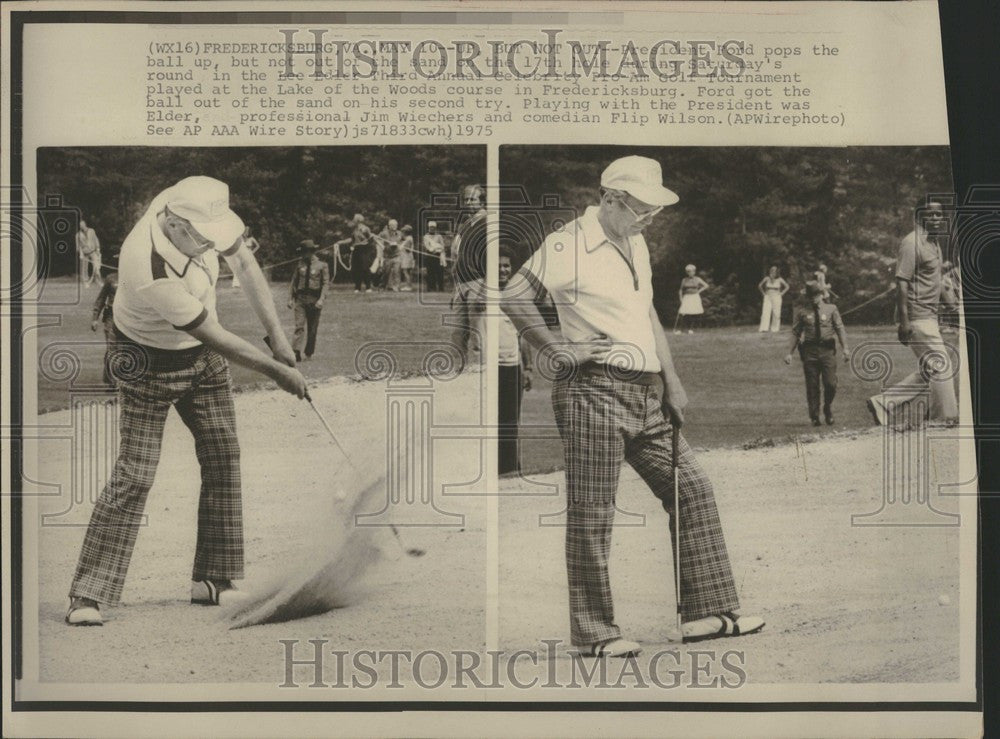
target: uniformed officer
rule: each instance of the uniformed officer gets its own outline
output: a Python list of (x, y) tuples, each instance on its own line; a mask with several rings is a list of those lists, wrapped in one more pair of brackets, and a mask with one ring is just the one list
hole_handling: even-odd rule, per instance
[(785, 359), (785, 364), (791, 364), (793, 351), (798, 347), (805, 377), (809, 415), (813, 426), (820, 426), (819, 412), (820, 408), (820, 382), (822, 378), (823, 412), (827, 425), (833, 425), (832, 404), (837, 388), (836, 339), (840, 341), (843, 359), (846, 363), (850, 357), (844, 325), (836, 306), (824, 302), (824, 286), (811, 280), (806, 286), (806, 296), (808, 305), (798, 310), (792, 326), (793, 342)]
[(295, 323), (293, 346), (296, 361), (302, 361), (304, 347), (304, 358), (308, 360), (314, 352), (316, 343), (320, 314), (330, 282), (328, 265), (316, 255), (319, 246), (310, 238), (301, 242), (300, 249), (301, 259), (290, 282), (290, 296), (288, 307), (294, 309)]

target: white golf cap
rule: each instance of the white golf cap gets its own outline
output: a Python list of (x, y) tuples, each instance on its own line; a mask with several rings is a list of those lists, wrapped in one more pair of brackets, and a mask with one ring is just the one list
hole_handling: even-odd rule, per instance
[(429, 229), (430, 228), (432, 227), (436, 228), (437, 225), (435, 221), (428, 221), (427, 225)]
[(208, 176), (192, 176), (182, 180), (168, 190), (166, 205), (171, 212), (189, 221), (200, 234), (213, 242), (213, 247), (219, 251), (226, 251), (242, 236), (245, 227), (240, 217), (231, 210), (229, 204), (229, 188), (227, 184)]
[(626, 192), (646, 204), (660, 207), (672, 205), (679, 201), (679, 196), (663, 186), (661, 165), (653, 159), (632, 155), (615, 160), (603, 171), (600, 184), (604, 188)]

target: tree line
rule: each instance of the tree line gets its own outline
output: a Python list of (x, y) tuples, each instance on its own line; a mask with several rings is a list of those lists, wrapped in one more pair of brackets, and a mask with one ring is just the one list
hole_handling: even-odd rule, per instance
[[(486, 182), (486, 149), (481, 146), (347, 146), (343, 147), (169, 148), (115, 147), (43, 148), (38, 153), (38, 203), (57, 195), (66, 207), (76, 209), (96, 232), (102, 244), (103, 260), (113, 262), (120, 245), (155, 195), (184, 177), (197, 174), (212, 176), (229, 184), (232, 209), (250, 226), (262, 247), (257, 256), (262, 265), (294, 260), (300, 241), (310, 238), (320, 243), (350, 235), (349, 221), (356, 212), (364, 214), (371, 228), (380, 230), (390, 218), (418, 228), (422, 210), (442, 207), (439, 203), (458, 203), (459, 192), (466, 185)], [(52, 275), (70, 274), (76, 269), (72, 252), (48, 255), (48, 267)], [(271, 271), (271, 277), (282, 279), (291, 274), (291, 265)]]
[[(914, 228), (914, 208), (921, 196), (953, 192), (948, 147), (711, 147), (513, 146), (500, 148), (501, 180), (505, 185), (508, 223), (530, 214), (545, 234), (553, 221), (597, 203), (601, 170), (617, 157), (636, 153), (660, 161), (666, 186), (679, 194), (681, 202), (659, 214), (645, 232), (651, 255), (656, 306), (662, 317), (673, 317), (678, 305), (677, 290), (686, 264), (693, 263), (713, 287), (705, 294), (706, 318), (718, 324), (755, 322), (759, 317), (760, 295), (756, 287), (771, 265), (778, 266), (796, 295), (821, 262), (826, 265), (842, 311), (860, 305), (891, 288), (899, 240)], [(893, 300), (886, 295), (852, 314), (854, 322), (892, 321)], [(537, 228), (520, 246), (525, 253), (538, 246)], [(532, 230), (513, 227), (512, 233)]]

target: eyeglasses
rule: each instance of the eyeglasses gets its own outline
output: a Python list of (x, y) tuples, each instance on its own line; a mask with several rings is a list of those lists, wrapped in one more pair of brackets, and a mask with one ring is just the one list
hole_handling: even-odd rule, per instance
[(660, 206), (656, 207), (651, 210), (641, 214), (636, 212), (627, 202), (623, 196), (619, 201), (628, 210), (637, 221), (646, 221), (650, 220), (658, 214), (662, 210), (664, 206)]
[(187, 221), (180, 221), (180, 224), (185, 232), (185, 234), (194, 244), (196, 248), (202, 252), (207, 251), (214, 246), (214, 242), (206, 238), (195, 229)]

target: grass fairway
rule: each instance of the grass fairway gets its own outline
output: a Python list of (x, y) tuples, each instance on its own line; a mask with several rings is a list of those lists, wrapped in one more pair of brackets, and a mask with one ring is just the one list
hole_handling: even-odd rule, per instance
[[(675, 362), (690, 399), (685, 432), (693, 446), (713, 448), (758, 443), (816, 432), (824, 434), (872, 425), (863, 401), (878, 390), (879, 383), (861, 380), (852, 373), (850, 366), (840, 363), (838, 395), (834, 405), (836, 425), (813, 430), (807, 417), (803, 373), (797, 355), (790, 367), (782, 362), (790, 339), (787, 329), (779, 334), (760, 334), (751, 326), (703, 330), (691, 335), (669, 335)], [(322, 316), (316, 354), (300, 368), (309, 379), (356, 375), (355, 356), (360, 346), (373, 341), (400, 342), (393, 350), (401, 370), (418, 371), (427, 347), (406, 344), (447, 340), (451, 330), (443, 324), (446, 307), (420, 305), (417, 293), (388, 293), (354, 294), (350, 288), (339, 284), (329, 295)], [(60, 325), (38, 329), (38, 352), (53, 342), (91, 342), (71, 345), (83, 364), (79, 384), (99, 383), (104, 344), (102, 334), (89, 331), (90, 309), (97, 288), (84, 289), (80, 304), (50, 308), (42, 312), (62, 312)], [(522, 452), (525, 472), (548, 471), (562, 467), (562, 446), (555, 436), (548, 383), (536, 376), (534, 389), (524, 395), (523, 424), (547, 427), (554, 438), (525, 441)], [(263, 331), (242, 293), (223, 282), (218, 291), (218, 312), (224, 326), (261, 347)], [(912, 371), (916, 364), (910, 351), (896, 342), (893, 326), (847, 326), (851, 347), (875, 342), (887, 351), (893, 362), (892, 381)], [(69, 399), (66, 382), (39, 375), (39, 410), (46, 411), (68, 407)], [(47, 281), (44, 297), (66, 303), (74, 299), (77, 289), (70, 278)], [(286, 308), (287, 286), (283, 283), (272, 283), (275, 302), (290, 339), (293, 327), (292, 312)], [(269, 382), (265, 377), (233, 364), (235, 385), (245, 387)], [(443, 293), (433, 297), (444, 301)]]
[[(782, 362), (792, 338), (787, 328), (778, 334), (758, 333), (753, 326), (701, 330), (694, 334), (668, 335), (675, 364), (689, 397), (684, 432), (692, 446), (712, 448), (786, 441), (788, 437), (817, 432), (824, 435), (847, 429), (872, 427), (872, 420), (865, 406), (866, 399), (880, 390), (880, 383), (860, 379), (840, 359), (838, 369), (839, 388), (834, 404), (835, 425), (813, 428), (808, 417), (802, 366), (796, 354), (790, 367)], [(893, 383), (917, 367), (912, 353), (896, 341), (894, 326), (846, 326), (851, 348), (875, 342), (891, 356)], [(527, 472), (548, 471), (562, 467), (562, 447), (558, 438), (527, 441), (522, 446), (522, 467)], [(537, 378), (534, 389), (525, 394), (521, 424), (554, 426), (549, 383)]]
[[(337, 284), (328, 295), (320, 322), (316, 351), (311, 360), (299, 366), (308, 379), (356, 375), (355, 358), (357, 350), (367, 343), (379, 341), (398, 342), (393, 351), (400, 368), (405, 371), (418, 371), (427, 345), (408, 347), (407, 343), (448, 341), (451, 330), (442, 324), (447, 306), (420, 305), (418, 293), (376, 292), (356, 295), (350, 287)], [(73, 345), (72, 349), (79, 355), (82, 366), (79, 385), (100, 384), (104, 348), (103, 330), (99, 325), (97, 334), (90, 331), (91, 308), (98, 290), (84, 287), (80, 305), (63, 305), (39, 311), (47, 313), (61, 312), (61, 324), (38, 329), (38, 352), (53, 342), (93, 342)], [(263, 349), (264, 332), (242, 291), (231, 287), (229, 281), (221, 281), (217, 295), (217, 305), (220, 321), (226, 328)], [(39, 410), (43, 412), (68, 407), (69, 399), (66, 383), (50, 380), (40, 373), (38, 392)], [(73, 279), (63, 278), (46, 281), (44, 295), (49, 301), (71, 302), (77, 294)], [(294, 328), (293, 313), (287, 307), (288, 285), (276, 282), (271, 286), (279, 316), (291, 341)], [(243, 387), (271, 383), (266, 377), (231, 362), (231, 369), (236, 387)], [(432, 300), (448, 302), (445, 293), (432, 294)]]

